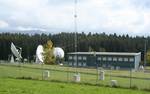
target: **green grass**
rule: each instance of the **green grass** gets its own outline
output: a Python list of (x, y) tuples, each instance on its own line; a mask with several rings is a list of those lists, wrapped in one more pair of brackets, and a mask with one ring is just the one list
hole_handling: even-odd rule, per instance
[(91, 86), (87, 85), (83, 85), (67, 83), (50, 82), (46, 81), (27, 80), (19, 79), (4, 78), (0, 78), (0, 94), (149, 94), (149, 92), (136, 90), (124, 89), (113, 88), (105, 87)]
[[(98, 80), (97, 79), (97, 70), (95, 69), (81, 68), (77, 68), (77, 71), (76, 68), (66, 67), (59, 66), (53, 65), (44, 65), (43, 68), (45, 70), (49, 70), (50, 72), (50, 77), (47, 79), (51, 81), (53, 80), (65, 82), (73, 82), (73, 75), (74, 75), (76, 71), (80, 72), (81, 76), (81, 83), (86, 83), (96, 85), (94, 84), (105, 85), (110, 85), (110, 81), (111, 79), (116, 80), (118, 81), (118, 85), (122, 87), (129, 88), (130, 86), (130, 72), (128, 71), (120, 70), (122, 71), (114, 70), (110, 72), (110, 70), (105, 70), (106, 76), (104, 81)], [(3, 78), (12, 77), (10, 78), (26, 77), (30, 77), (34, 79), (42, 80), (42, 72), (41, 65), (33, 64), (28, 64), (20, 65), (23, 67), (17, 67), (17, 65), (15, 64), (3, 64), (1, 65), (0, 66), (0, 77)], [(132, 72), (132, 86), (136, 87), (140, 89), (150, 89), (150, 73), (136, 72)], [(148, 79), (149, 77), (149, 80), (145, 80)], [(111, 77), (110, 75), (111, 73)]]

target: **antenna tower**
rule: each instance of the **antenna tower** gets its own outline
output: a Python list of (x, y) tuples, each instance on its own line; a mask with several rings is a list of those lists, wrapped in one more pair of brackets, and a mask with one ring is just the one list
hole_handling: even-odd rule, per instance
[[(76, 52), (75, 57), (75, 62), (76, 66), (77, 69), (77, 64), (78, 62), (77, 58), (78, 60), (77, 55), (77, 0), (74, 0), (74, 29), (75, 35), (74, 39), (75, 45), (75, 54)], [(76, 72), (77, 72), (77, 70), (76, 68)]]

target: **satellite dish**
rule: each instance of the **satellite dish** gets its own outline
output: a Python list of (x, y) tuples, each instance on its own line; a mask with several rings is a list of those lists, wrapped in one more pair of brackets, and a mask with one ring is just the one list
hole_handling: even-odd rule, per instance
[(60, 58), (60, 59), (64, 58), (64, 53), (63, 49), (59, 47), (55, 47), (54, 50), (54, 55), (56, 58)]
[(15, 57), (18, 57), (16, 58), (21, 59), (22, 58), (21, 54), (21, 50), (20, 46), (18, 50), (15, 45), (12, 43), (11, 44), (11, 50)]
[(43, 52), (43, 47), (44, 46), (40, 45), (37, 47), (36, 54), (36, 63), (43, 63), (44, 60), (43, 59), (44, 57), (43, 56), (44, 50)]

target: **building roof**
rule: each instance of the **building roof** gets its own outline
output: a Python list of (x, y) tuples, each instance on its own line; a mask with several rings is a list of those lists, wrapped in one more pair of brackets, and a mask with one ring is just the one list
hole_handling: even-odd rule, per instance
[(129, 53), (125, 52), (72, 52), (67, 54), (73, 54), (71, 55), (76, 54), (80, 55), (78, 54), (83, 55), (95, 55), (93, 54), (98, 55), (116, 55), (114, 56), (118, 55), (127, 56), (132, 56), (141, 55), (141, 52), (137, 53), (131, 53), (127, 52)]

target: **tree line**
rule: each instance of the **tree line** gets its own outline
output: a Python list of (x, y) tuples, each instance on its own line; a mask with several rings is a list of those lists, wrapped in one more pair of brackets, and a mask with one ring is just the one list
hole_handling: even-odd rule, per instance
[[(61, 32), (63, 33), (53, 34), (35, 34), (29, 35), (31, 34), (12, 33), (0, 33), (0, 60), (7, 60), (9, 56), (11, 53), (10, 46), (11, 42), (20, 47), (22, 47), (22, 54), (23, 58), (28, 58), (29, 60), (33, 60), (35, 55), (37, 46), (40, 44), (44, 44), (49, 40), (53, 41), (54, 47), (60, 47), (64, 49), (65, 53), (72, 52), (76, 51), (75, 50), (75, 33), (71, 33)], [(138, 36), (133, 37), (128, 35), (119, 35), (115, 34), (95, 33), (94, 34), (90, 32), (87, 34), (86, 35), (83, 31), (82, 33), (77, 33), (77, 51), (83, 52), (92, 51), (98, 51), (105, 52), (103, 51), (110, 52), (141, 52), (142, 54), (142, 60), (143, 60), (145, 48), (145, 42), (147, 45), (146, 44), (147, 52), (150, 47), (150, 37)]]

